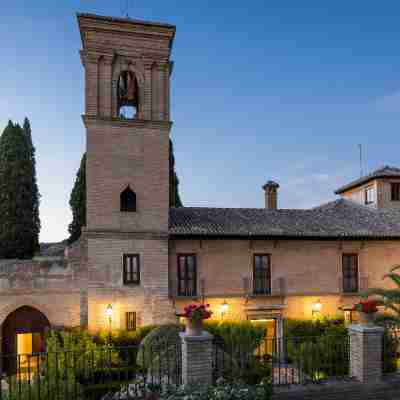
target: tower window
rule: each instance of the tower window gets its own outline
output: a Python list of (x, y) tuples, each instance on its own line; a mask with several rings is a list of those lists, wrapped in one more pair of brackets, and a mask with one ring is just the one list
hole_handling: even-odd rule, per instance
[(400, 183), (396, 182), (397, 183), (391, 183), (391, 201), (400, 201)]
[(364, 201), (365, 205), (373, 204), (375, 201), (375, 191), (373, 187), (368, 187), (365, 189), (364, 198), (365, 196)]
[(140, 283), (140, 260), (138, 254), (123, 254), (123, 281), (124, 285), (128, 285), (132, 284), (139, 285)]
[(129, 71), (123, 71), (120, 75), (118, 79), (118, 87), (117, 91), (118, 101), (118, 117), (125, 119), (134, 119), (137, 115), (139, 104), (138, 98), (139, 92), (138, 87), (137, 80), (133, 73)]
[(123, 212), (136, 212), (136, 194), (131, 190), (129, 186), (120, 194), (120, 211)]

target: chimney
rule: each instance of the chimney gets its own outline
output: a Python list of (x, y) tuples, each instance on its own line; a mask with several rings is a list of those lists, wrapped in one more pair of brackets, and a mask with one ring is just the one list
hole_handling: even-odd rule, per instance
[(275, 210), (277, 209), (278, 197), (278, 192), (279, 184), (273, 181), (268, 181), (263, 187), (263, 188), (265, 192), (265, 208), (271, 210)]

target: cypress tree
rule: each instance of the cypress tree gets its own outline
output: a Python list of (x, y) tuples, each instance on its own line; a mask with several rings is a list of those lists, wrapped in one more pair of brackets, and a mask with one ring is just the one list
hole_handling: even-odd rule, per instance
[(175, 160), (172, 140), (170, 138), (169, 145), (169, 201), (170, 207), (183, 207), (182, 201), (181, 201), (179, 193), (179, 180), (175, 168)]
[(73, 214), (73, 219), (68, 228), (70, 235), (68, 240), (69, 244), (73, 242), (80, 238), (82, 227), (86, 225), (86, 153), (84, 153), (82, 157), (79, 169), (77, 173), (73, 189), (71, 193), (70, 199), (69, 203)]
[(25, 120), (24, 129), (10, 120), (0, 139), (0, 258), (15, 258), (24, 259), (31, 258), (39, 248), (39, 234), (40, 230), (39, 209), (39, 195), (36, 181), (35, 158), (35, 151), (32, 141), (29, 121)]
[(37, 183), (36, 166), (36, 158), (35, 154), (36, 150), (33, 144), (31, 127), (29, 119), (25, 117), (23, 126), (23, 130), (26, 136), (30, 150), (30, 159), (32, 166), (32, 172), (30, 176), (31, 182), (32, 211), (33, 225), (33, 229), (37, 238), (37, 246), (39, 249), (39, 236), (41, 225), (39, 214), (40, 195)]

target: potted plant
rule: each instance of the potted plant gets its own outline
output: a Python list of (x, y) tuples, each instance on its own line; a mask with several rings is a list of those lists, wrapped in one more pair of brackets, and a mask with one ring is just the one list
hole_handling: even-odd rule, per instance
[(360, 318), (360, 323), (363, 325), (373, 325), (374, 323), (375, 313), (378, 311), (377, 306), (377, 301), (375, 300), (369, 299), (371, 300), (365, 299), (367, 300), (362, 300), (358, 303), (355, 305), (354, 309), (359, 312)]
[(185, 307), (183, 316), (186, 318), (186, 334), (193, 336), (198, 336), (202, 335), (203, 327), (203, 320), (210, 318), (212, 314), (209, 304), (206, 305), (202, 304), (200, 305), (192, 304)]

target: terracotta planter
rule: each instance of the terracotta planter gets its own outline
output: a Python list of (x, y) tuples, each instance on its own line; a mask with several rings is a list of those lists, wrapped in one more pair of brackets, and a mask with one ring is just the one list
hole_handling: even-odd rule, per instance
[(369, 313), (359, 312), (360, 322), (361, 325), (369, 326), (373, 326), (374, 324), (375, 313)]
[(201, 336), (203, 331), (203, 320), (192, 320), (188, 318), (186, 320), (186, 327), (185, 331), (187, 335), (194, 336)]

